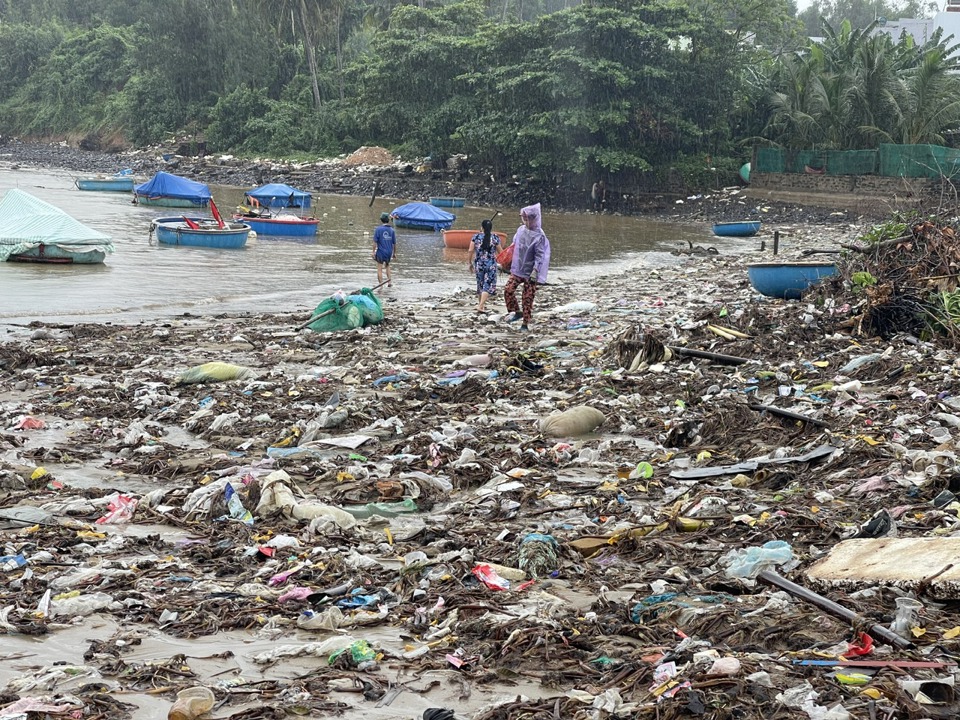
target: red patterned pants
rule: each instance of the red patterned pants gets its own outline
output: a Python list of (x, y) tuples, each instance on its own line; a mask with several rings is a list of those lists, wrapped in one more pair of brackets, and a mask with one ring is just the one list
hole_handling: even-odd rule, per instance
[(507, 310), (513, 313), (517, 313), (520, 309), (517, 302), (516, 293), (518, 286), (523, 285), (521, 297), (523, 325), (529, 324), (532, 314), (536, 289), (537, 285), (535, 281), (511, 275), (504, 289), (504, 296)]

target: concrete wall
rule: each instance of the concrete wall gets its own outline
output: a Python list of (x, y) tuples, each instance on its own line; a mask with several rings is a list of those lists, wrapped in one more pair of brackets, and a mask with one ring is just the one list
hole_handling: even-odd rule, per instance
[(800, 174), (751, 173), (748, 195), (757, 199), (780, 200), (866, 213), (887, 212), (919, 209), (928, 212), (957, 206), (957, 192), (953, 186), (940, 180), (921, 178), (894, 178), (871, 175), (849, 176), (839, 176)]

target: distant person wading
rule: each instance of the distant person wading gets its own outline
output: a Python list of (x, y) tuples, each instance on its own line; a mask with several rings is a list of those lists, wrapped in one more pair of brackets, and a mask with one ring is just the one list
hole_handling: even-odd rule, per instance
[(396, 257), (396, 234), (394, 229), (390, 224), (390, 216), (386, 213), (382, 213), (380, 219), (383, 224), (377, 227), (374, 233), (374, 247), (372, 256), (377, 264), (378, 285), (383, 283), (383, 274), (385, 269), (388, 287), (392, 286), (392, 280), (390, 264)]

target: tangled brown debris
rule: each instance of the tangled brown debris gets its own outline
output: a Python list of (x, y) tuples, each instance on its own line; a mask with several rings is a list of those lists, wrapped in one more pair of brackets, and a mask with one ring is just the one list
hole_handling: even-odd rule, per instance
[[(849, 539), (952, 542), (960, 531), (956, 442), (960, 421), (954, 330), (939, 320), (911, 326), (889, 308), (921, 303), (928, 319), (931, 292), (954, 292), (946, 281), (957, 260), (946, 229), (919, 225), (898, 242), (843, 256), (840, 273), (796, 302), (761, 298), (749, 287), (741, 258), (686, 258), (670, 268), (641, 267), (583, 285), (542, 287), (531, 335), (472, 312), (468, 296), (389, 305), (384, 324), (333, 336), (294, 330), (302, 318), (266, 315), (121, 326), (34, 327), (0, 346), (3, 558), (0, 621), (14, 668), (3, 676), (2, 707), (41, 701), (65, 708), (48, 716), (157, 718), (183, 688), (203, 684), (216, 694), (215, 718), (382, 716), (498, 720), (572, 718), (954, 718), (960, 710), (952, 689), (960, 640), (960, 595), (950, 567), (912, 579), (915, 555), (884, 582), (855, 565), (831, 583), (815, 567)], [(602, 426), (577, 437), (544, 438), (541, 422), (551, 414), (587, 406), (603, 412)], [(852, 612), (850, 621), (772, 583), (762, 570), (774, 572)], [(177, 384), (185, 370), (213, 360), (243, 379)], [(37, 637), (61, 641), (56, 659), (17, 660), (17, 653), (37, 652)]]

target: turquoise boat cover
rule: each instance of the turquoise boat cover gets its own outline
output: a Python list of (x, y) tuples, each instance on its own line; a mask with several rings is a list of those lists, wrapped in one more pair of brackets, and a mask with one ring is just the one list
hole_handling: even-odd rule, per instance
[(110, 237), (81, 223), (60, 209), (19, 189), (10, 189), (0, 201), (0, 261), (6, 261), (10, 255), (18, 255), (42, 245), (55, 245), (67, 251), (85, 252), (96, 249), (109, 253), (115, 251)]
[(246, 192), (246, 196), (256, 199), (260, 204), (269, 207), (276, 207), (309, 208), (311, 204), (311, 194), (282, 183), (274, 183), (265, 185)]
[(205, 184), (161, 171), (156, 173), (151, 180), (134, 188), (134, 193), (147, 197), (166, 197), (197, 201), (210, 201), (211, 193), (209, 187)]
[(437, 230), (449, 228), (452, 223), (456, 218), (454, 214), (447, 212), (427, 203), (419, 202), (412, 202), (400, 206), (391, 211), (390, 215), (399, 221)]

